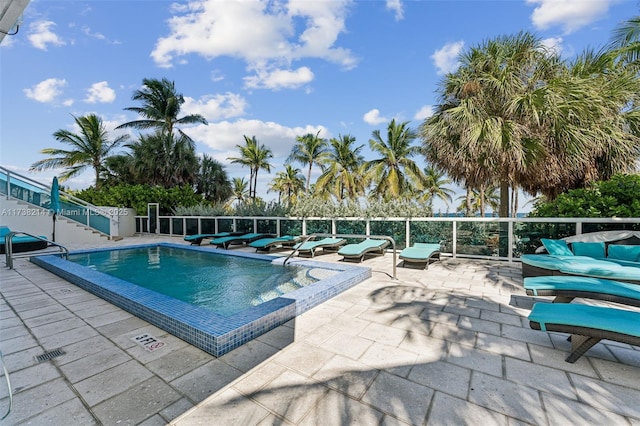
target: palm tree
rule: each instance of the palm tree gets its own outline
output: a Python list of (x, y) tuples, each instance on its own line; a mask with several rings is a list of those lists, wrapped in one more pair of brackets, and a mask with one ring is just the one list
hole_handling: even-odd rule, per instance
[(305, 195), (309, 195), (309, 188), (311, 177), (312, 168), (314, 164), (319, 165), (323, 162), (327, 148), (327, 144), (326, 139), (319, 138), (320, 130), (315, 134), (309, 133), (303, 136), (297, 136), (297, 142), (293, 147), (287, 161), (295, 161), (299, 162), (304, 166), (308, 165), (308, 169), (306, 182)]
[(255, 136), (250, 138), (244, 135), (245, 145), (235, 145), (240, 151), (241, 157), (227, 157), (233, 163), (237, 163), (250, 168), (249, 191), (249, 196), (255, 201), (257, 194), (256, 192), (258, 171), (262, 169), (270, 173), (272, 165), (267, 161), (273, 157), (272, 151), (263, 145), (260, 146)]
[(466, 216), (473, 216), (477, 214), (481, 217), (485, 217), (485, 205), (489, 205), (494, 212), (500, 207), (500, 198), (498, 188), (494, 186), (490, 186), (480, 190), (472, 189), (467, 190), (466, 194), (457, 198), (462, 201), (461, 202), (456, 211), (464, 211)]
[[(142, 89), (134, 91), (132, 100), (141, 102), (143, 106), (124, 108), (126, 110), (135, 112), (142, 118), (122, 124), (117, 128), (135, 128), (141, 130), (154, 129), (173, 138), (175, 126), (187, 124), (207, 124), (206, 118), (198, 114), (191, 114), (178, 118), (182, 104), (185, 102), (183, 95), (177, 92), (173, 81), (164, 78), (161, 80), (144, 78)], [(193, 140), (178, 128), (179, 136), (178, 140), (183, 139), (189, 144), (194, 145)]]
[(199, 162), (199, 171), (196, 184), (198, 193), (203, 194), (204, 198), (213, 202), (222, 202), (228, 199), (232, 193), (232, 188), (227, 174), (222, 164), (216, 160), (204, 154)]
[(408, 122), (397, 124), (394, 119), (388, 124), (386, 142), (382, 137), (379, 130), (373, 131), (369, 144), (372, 151), (381, 155), (381, 157), (368, 162), (366, 166), (367, 172), (374, 186), (372, 194), (381, 197), (386, 201), (405, 198), (411, 195), (415, 189), (419, 189), (422, 178), (421, 170), (411, 158), (420, 152), (419, 147), (411, 144), (418, 135), (408, 127)]
[(274, 191), (279, 193), (279, 203), (282, 202), (289, 206), (295, 203), (297, 199), (297, 195), (301, 192), (305, 185), (305, 179), (301, 174), (299, 169), (295, 168), (289, 164), (285, 164), (285, 171), (278, 172), (272, 182), (268, 191), (269, 192)]
[(500, 189), (500, 216), (509, 216), (509, 190), (520, 186), (532, 195), (541, 192), (553, 198), (566, 189), (583, 186), (596, 178), (606, 176), (624, 166), (622, 158), (637, 158), (637, 149), (634, 156), (634, 138), (628, 130), (640, 129), (636, 112), (622, 114), (637, 92), (638, 80), (622, 70), (614, 68), (606, 56), (584, 54), (569, 68), (558, 56), (545, 50), (540, 39), (528, 33), (521, 33), (515, 36), (500, 37), (470, 49), (461, 56), (461, 68), (445, 77), (439, 90), (441, 102), (435, 114), (422, 125), (421, 134), (428, 161), (442, 168), (455, 180), (463, 180), (467, 188), (480, 188), (497, 183)]
[(361, 153), (364, 145), (354, 147), (355, 137), (348, 135), (341, 135), (337, 138), (332, 138), (329, 142), (330, 147), (326, 154), (323, 166), (323, 172), (316, 182), (316, 191), (321, 192), (326, 191), (332, 194), (340, 201), (346, 198), (354, 200), (360, 194), (364, 193), (364, 188), (362, 167), (364, 163), (364, 158)]
[(228, 204), (232, 204), (235, 201), (241, 203), (251, 196), (247, 188), (248, 184), (244, 178), (236, 177), (232, 179), (232, 194)]
[(70, 145), (71, 149), (67, 150), (56, 148), (43, 148), (40, 153), (52, 156), (36, 162), (31, 165), (30, 170), (37, 171), (58, 168), (66, 168), (60, 176), (60, 180), (64, 181), (77, 175), (88, 167), (94, 168), (96, 189), (100, 189), (101, 185), (100, 175), (105, 168), (104, 164), (110, 153), (127, 139), (129, 135), (121, 135), (110, 141), (101, 118), (94, 114), (79, 117), (73, 116), (75, 121), (81, 132), (76, 133), (63, 129), (56, 131), (53, 135), (56, 140), (62, 143)]
[(137, 183), (152, 185), (157, 185), (169, 188), (178, 186), (195, 184), (197, 178), (199, 166), (195, 151), (190, 143), (183, 138), (176, 140), (170, 135), (159, 132), (149, 135), (140, 135), (139, 140), (127, 146), (131, 149), (131, 154), (134, 173)]
[(453, 183), (451, 179), (444, 177), (447, 175), (433, 165), (430, 165), (424, 168), (424, 174), (423, 191), (422, 196), (423, 200), (428, 202), (429, 207), (433, 208), (433, 200), (436, 198), (443, 200), (448, 207), (452, 199), (453, 190), (444, 186)]

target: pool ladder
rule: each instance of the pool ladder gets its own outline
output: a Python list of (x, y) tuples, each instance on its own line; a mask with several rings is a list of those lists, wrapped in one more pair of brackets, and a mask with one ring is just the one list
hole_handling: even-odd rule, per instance
[[(13, 262), (14, 258), (19, 257), (13, 254), (13, 244), (12, 240), (13, 236), (20, 234), (21, 235), (25, 235), (34, 238), (38, 240), (47, 242), (47, 246), (55, 246), (59, 248), (59, 252), (62, 252), (65, 259), (68, 259), (69, 251), (66, 247), (60, 244), (50, 240), (44, 237), (31, 234), (26, 232), (20, 231), (12, 231), (5, 236), (5, 251), (6, 265), (9, 269), (13, 269)], [(30, 254), (26, 254), (25, 256), (30, 256)]]

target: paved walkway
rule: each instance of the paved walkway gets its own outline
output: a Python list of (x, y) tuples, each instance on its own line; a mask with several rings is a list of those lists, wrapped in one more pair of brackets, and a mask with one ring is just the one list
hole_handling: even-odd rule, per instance
[[(374, 270), (372, 278), (288, 323), (219, 358), (215, 358), (22, 259), (16, 261), (16, 270), (0, 270), (0, 345), (14, 390), (13, 410), (3, 424), (103, 425), (348, 425), (532, 424), (541, 425), (589, 424), (640, 425), (640, 349), (612, 342), (598, 344), (573, 365), (563, 362), (569, 345), (565, 335), (530, 330), (526, 317), (532, 300), (524, 295), (519, 264), (449, 258), (431, 265), (428, 271), (397, 268), (398, 280), (392, 280), (392, 254), (363, 262)], [(146, 332), (166, 343), (164, 347), (150, 353), (130, 339)], [(59, 348), (65, 354), (41, 363), (34, 357)], [(158, 241), (149, 237), (134, 237), (108, 246)], [(8, 407), (6, 383), (0, 383), (0, 412)], [(338, 261), (337, 254), (317, 256), (317, 260)]]

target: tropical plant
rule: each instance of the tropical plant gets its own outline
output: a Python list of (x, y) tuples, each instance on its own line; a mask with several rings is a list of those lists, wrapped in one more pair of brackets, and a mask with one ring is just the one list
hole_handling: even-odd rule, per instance
[(314, 194), (325, 191), (333, 195), (340, 202), (345, 199), (355, 200), (360, 195), (364, 193), (364, 178), (362, 168), (364, 164), (364, 158), (361, 153), (364, 145), (354, 147), (355, 137), (348, 135), (340, 135), (339, 137), (330, 139), (329, 144), (330, 147), (326, 153), (323, 163), (323, 173), (317, 178)]
[[(133, 128), (141, 130), (153, 129), (173, 138), (175, 126), (189, 124), (207, 124), (206, 118), (198, 114), (191, 114), (178, 118), (182, 106), (185, 101), (183, 95), (176, 91), (175, 83), (165, 78), (161, 80), (145, 78), (141, 89), (135, 91), (132, 96), (132, 100), (142, 102), (142, 107), (129, 107), (124, 109), (137, 113), (140, 119), (121, 124), (118, 128)], [(178, 140), (183, 139), (189, 144), (193, 146), (193, 140), (180, 129), (178, 129), (179, 135)]]
[(457, 198), (461, 202), (456, 210), (465, 213), (465, 216), (477, 216), (484, 217), (486, 213), (486, 205), (492, 208), (494, 213), (499, 209), (500, 203), (499, 189), (494, 186), (491, 186), (480, 189), (469, 189), (466, 194)]
[(304, 166), (308, 166), (305, 191), (305, 195), (309, 195), (309, 187), (311, 179), (312, 166), (315, 164), (319, 165), (323, 163), (327, 149), (327, 140), (319, 137), (320, 130), (315, 134), (309, 133), (303, 136), (297, 136), (296, 139), (297, 143), (293, 147), (287, 161), (291, 162), (295, 161), (300, 163)]
[(50, 169), (64, 168), (66, 170), (58, 177), (63, 181), (78, 175), (88, 167), (93, 168), (95, 175), (95, 186), (99, 189), (101, 185), (101, 175), (105, 168), (104, 164), (110, 153), (127, 139), (129, 135), (121, 135), (110, 141), (102, 120), (99, 116), (92, 114), (78, 117), (73, 116), (74, 120), (80, 130), (77, 134), (63, 128), (52, 134), (57, 141), (70, 146), (69, 150), (54, 148), (46, 148), (41, 150), (42, 154), (52, 156), (31, 164), (30, 170), (39, 171)]
[(509, 216), (509, 189), (519, 186), (532, 195), (542, 193), (551, 198), (568, 189), (583, 186), (596, 179), (627, 169), (631, 159), (638, 158), (637, 141), (631, 132), (638, 127), (637, 110), (629, 108), (638, 90), (638, 79), (620, 67), (616, 67), (607, 55), (585, 53), (569, 66), (561, 61), (556, 54), (545, 49), (540, 39), (529, 33), (499, 37), (471, 48), (460, 57), (461, 65), (457, 72), (446, 75), (439, 90), (441, 102), (436, 113), (422, 125), (421, 134), (428, 161), (442, 168), (457, 182), (463, 181), (467, 189), (497, 184), (500, 189), (500, 216)]
[(423, 173), (424, 178), (423, 185), (423, 189), (421, 197), (421, 201), (426, 201), (428, 205), (432, 208), (434, 199), (441, 199), (448, 207), (450, 202), (452, 202), (452, 194), (454, 194), (454, 190), (445, 187), (453, 182), (451, 179), (446, 177), (446, 174), (433, 165), (430, 165), (424, 168)]
[(420, 148), (411, 144), (418, 135), (408, 127), (408, 122), (398, 123), (393, 119), (387, 126), (386, 141), (382, 137), (379, 130), (373, 131), (369, 144), (372, 151), (381, 156), (366, 163), (367, 174), (373, 186), (372, 195), (387, 201), (394, 199), (396, 200), (412, 196), (415, 189), (420, 189), (422, 178), (421, 170), (411, 158), (420, 153)]
[(133, 172), (136, 183), (151, 185), (159, 185), (169, 188), (174, 186), (189, 185), (195, 184), (198, 173), (199, 164), (192, 145), (184, 138), (175, 139), (172, 135), (157, 132), (150, 135), (140, 135), (139, 140), (126, 146), (131, 150)]
[(242, 203), (249, 199), (248, 183), (246, 182), (244, 178), (238, 177), (234, 177), (231, 182), (232, 186), (232, 193), (229, 199), (229, 204), (233, 204), (235, 202)]
[(301, 174), (299, 169), (295, 168), (289, 164), (285, 164), (285, 171), (278, 172), (270, 185), (268, 192), (278, 192), (278, 202), (289, 206), (295, 203), (298, 195), (304, 187), (305, 179)]
[(227, 174), (222, 164), (216, 160), (204, 154), (199, 161), (199, 172), (197, 176), (196, 184), (197, 192), (204, 195), (204, 199), (217, 203), (227, 200), (232, 195), (232, 188)]
[(254, 201), (256, 198), (257, 177), (259, 170), (263, 169), (270, 173), (272, 165), (267, 161), (274, 156), (273, 155), (271, 150), (258, 142), (255, 136), (250, 138), (244, 134), (245, 145), (235, 145), (240, 151), (240, 157), (227, 157), (233, 163), (237, 163), (250, 168), (249, 191), (249, 195)]

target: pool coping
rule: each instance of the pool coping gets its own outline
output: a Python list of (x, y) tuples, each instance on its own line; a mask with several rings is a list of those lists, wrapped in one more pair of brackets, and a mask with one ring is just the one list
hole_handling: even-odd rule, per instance
[[(31, 262), (59, 276), (93, 294), (217, 357), (226, 353), (270, 330), (289, 321), (302, 313), (371, 277), (371, 269), (367, 267), (343, 264), (327, 263), (297, 258), (292, 263), (298, 266), (313, 267), (340, 271), (340, 273), (238, 313), (227, 317), (136, 285), (64, 259), (57, 255), (31, 256)], [(72, 251), (72, 254), (154, 247), (160, 246), (180, 249), (250, 258), (267, 261), (273, 264), (283, 264), (284, 258), (270, 255), (169, 243), (156, 243)]]

